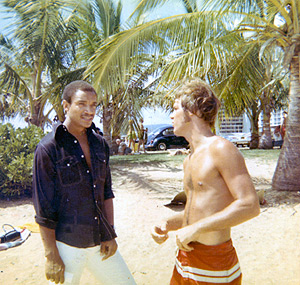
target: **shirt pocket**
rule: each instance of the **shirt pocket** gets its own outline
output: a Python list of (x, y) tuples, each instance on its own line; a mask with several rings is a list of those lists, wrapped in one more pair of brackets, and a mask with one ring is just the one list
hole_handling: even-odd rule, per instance
[(57, 170), (60, 183), (64, 186), (69, 186), (78, 184), (82, 181), (82, 177), (80, 169), (80, 165), (79, 162), (76, 157), (73, 156), (69, 156), (57, 162)]
[(106, 174), (106, 163), (107, 163), (105, 155), (102, 153), (96, 153), (95, 158), (96, 165), (95, 166), (97, 170), (97, 174), (102, 177), (105, 178)]
[(102, 190), (103, 188), (105, 183), (107, 171), (107, 165), (106, 156), (102, 153), (97, 152), (95, 155), (95, 172), (96, 176), (93, 178), (96, 180), (97, 184), (100, 184)]

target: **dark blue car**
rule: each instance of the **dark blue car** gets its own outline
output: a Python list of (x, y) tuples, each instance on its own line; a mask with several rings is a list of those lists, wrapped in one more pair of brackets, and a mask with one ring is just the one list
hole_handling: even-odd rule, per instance
[(145, 147), (146, 150), (164, 150), (172, 148), (187, 148), (189, 144), (184, 137), (179, 137), (174, 134), (173, 127), (172, 125), (168, 125), (160, 127), (152, 132), (148, 135), (148, 139), (146, 144)]

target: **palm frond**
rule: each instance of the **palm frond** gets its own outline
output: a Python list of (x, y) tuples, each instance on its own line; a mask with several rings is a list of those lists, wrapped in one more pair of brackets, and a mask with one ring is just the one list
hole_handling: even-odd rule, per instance
[(161, 7), (161, 6), (171, 0), (140, 0), (140, 1), (135, 9), (132, 13), (129, 18), (137, 17), (139, 19), (144, 12), (147, 11), (148, 13), (152, 11), (151, 10)]
[[(188, 45), (194, 46), (203, 42), (200, 31), (202, 31), (201, 26), (204, 23), (210, 23), (205, 18), (213, 19), (213, 14), (195, 13), (189, 13), (170, 17), (160, 20), (151, 21), (147, 23), (119, 33), (111, 37), (97, 50), (96, 54), (92, 57), (86, 73), (87, 76), (92, 73), (97, 87), (101, 85), (106, 92), (111, 93), (120, 86), (124, 85), (126, 76), (132, 74), (129, 68), (134, 62), (135, 66), (141, 62), (140, 54), (146, 52), (154, 54), (169, 45), (171, 50), (184, 52), (184, 47)], [(207, 35), (212, 36), (213, 32), (210, 30)], [(217, 22), (213, 21), (214, 25)]]

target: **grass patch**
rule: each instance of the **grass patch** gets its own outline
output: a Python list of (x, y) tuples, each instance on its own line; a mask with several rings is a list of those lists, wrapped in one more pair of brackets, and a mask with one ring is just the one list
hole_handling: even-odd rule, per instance
[[(134, 155), (118, 156), (110, 156), (110, 165), (115, 166), (122, 165), (131, 167), (138, 166), (157, 166), (162, 164), (171, 166), (176, 167), (182, 166), (184, 158), (187, 156), (185, 155), (178, 155), (172, 156), (167, 152), (153, 152), (149, 153), (145, 154)], [(240, 149), (241, 152), (245, 159), (260, 159), (265, 162), (270, 162), (277, 161), (280, 153), (280, 149), (262, 150), (257, 149), (253, 150), (247, 149)]]
[(116, 165), (137, 166), (156, 165), (163, 164), (172, 165), (172, 167), (176, 167), (181, 166), (186, 155), (171, 156), (168, 152), (162, 153), (157, 153), (153, 153), (141, 154), (137, 155), (115, 156), (111, 156), (110, 159), (110, 165), (112, 166)]
[(245, 159), (261, 159), (261, 160), (266, 162), (277, 161), (280, 153), (280, 149), (268, 149), (270, 150), (256, 149), (251, 150), (249, 149), (242, 149), (240, 150), (243, 155)]

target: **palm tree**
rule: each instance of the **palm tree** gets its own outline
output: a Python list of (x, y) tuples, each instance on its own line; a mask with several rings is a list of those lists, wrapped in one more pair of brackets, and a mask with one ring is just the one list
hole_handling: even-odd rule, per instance
[[(14, 114), (20, 114), (27, 117), (24, 119), (29, 123), (43, 128), (45, 124), (49, 121), (48, 117), (53, 108), (59, 109), (57, 99), (60, 98), (59, 92), (62, 88), (62, 84), (71, 81), (78, 76), (78, 73), (70, 73), (75, 59), (74, 45), (76, 41), (76, 30), (72, 22), (72, 16), (66, 9), (66, 1), (54, 0), (41, 0), (35, 1), (23, 0), (21, 1), (11, 0), (9, 1), (2, 1), (2, 5), (14, 16), (14, 24), (12, 27), (13, 39), (9, 41), (2, 41), (0, 52), (0, 60), (1, 72), (0, 76), (1, 96), (5, 96), (5, 102), (10, 104), (10, 106), (4, 115), (8, 115), (9, 110), (13, 110)], [(51, 99), (53, 106), (48, 105)]]
[[(233, 28), (227, 27), (233, 31), (218, 35), (219, 40), (223, 40), (227, 37), (233, 37), (228, 39), (221, 45), (215, 45), (215, 42), (205, 38), (203, 42), (208, 41), (208, 45), (214, 45), (214, 51), (218, 58), (216, 61), (213, 53), (208, 53), (206, 48), (198, 45), (191, 45), (191, 43), (197, 41), (195, 37), (206, 37), (202, 34), (194, 35), (194, 39), (190, 39), (190, 43), (184, 41), (189, 47), (192, 46), (195, 52), (206, 52), (209, 57), (203, 63), (209, 67), (205, 71), (202, 76), (209, 80), (210, 84), (214, 86), (223, 102), (225, 108), (225, 112), (229, 115), (237, 115), (246, 111), (251, 119), (253, 140), (251, 147), (258, 148), (258, 117), (262, 111), (264, 115), (264, 135), (260, 145), (264, 148), (272, 148), (272, 140), (270, 128), (270, 113), (273, 108), (268, 102), (274, 101), (272, 97), (279, 91), (278, 87), (282, 78), (282, 74), (278, 74), (274, 79), (274, 61), (270, 61), (270, 56), (263, 55), (259, 56), (259, 47), (258, 43), (247, 36), (237, 36), (241, 33), (239, 28), (235, 30), (233, 22)], [(183, 50), (181, 57), (176, 57), (175, 60), (169, 60), (171, 68), (166, 73), (173, 71), (174, 66), (177, 74), (183, 75), (177, 69), (179, 64), (185, 67), (180, 61), (191, 55), (191, 48)], [(186, 7), (186, 11), (190, 13), (199, 11), (195, 1), (183, 1)], [(141, 1), (138, 9), (155, 7), (158, 1)], [(250, 13), (251, 9), (257, 10), (261, 13), (258, 5), (239, 5), (236, 8), (243, 12), (246, 8)], [(216, 65), (220, 65), (223, 57), (222, 69), (215, 73), (211, 71)], [(231, 16), (231, 23), (235, 19), (241, 22), (241, 16), (235, 17)], [(219, 52), (220, 46), (223, 47), (223, 54)], [(276, 52), (277, 57), (276, 60), (278, 66), (278, 52)], [(224, 58), (231, 59), (225, 63)], [(252, 108), (256, 106), (260, 108), (256, 110)], [(159, 1), (161, 4), (168, 1)], [(259, 106), (255, 101), (260, 102)], [(234, 6), (234, 2), (229, 4)], [(176, 79), (171, 75), (171, 79)], [(171, 100), (166, 104), (170, 104)], [(184, 70), (181, 71), (186, 74)]]
[[(272, 187), (278, 190), (284, 190), (295, 191), (299, 190), (300, 180), (300, 162), (299, 158), (300, 154), (300, 77), (299, 69), (300, 51), (300, 12), (299, 1), (295, 0), (289, 1), (274, 0), (264, 1), (242, 1), (223, 0), (217, 1), (218, 7), (223, 6), (223, 11), (237, 12), (242, 6), (242, 12), (248, 12), (251, 8), (251, 13), (245, 15), (241, 27), (243, 27), (243, 32), (251, 33), (253, 40), (261, 44), (261, 54), (273, 47), (277, 47), (281, 48), (284, 54), (284, 66), (288, 71), (290, 75), (289, 107), (286, 134), (284, 142), (273, 178)], [(244, 7), (251, 2), (257, 4)], [(216, 1), (208, 1), (211, 3), (216, 4)], [(257, 9), (252, 9), (254, 5)]]
[[(98, 81), (94, 70), (91, 71), (90, 63), (84, 77), (89, 78), (97, 90), (100, 101), (101, 109), (100, 113), (103, 126), (103, 131), (104, 137), (109, 144), (112, 145), (112, 139), (120, 135), (120, 130), (127, 131), (129, 118), (136, 122), (141, 116), (140, 112), (145, 103), (145, 98), (151, 94), (144, 86), (143, 82), (148, 81), (148, 76), (152, 74), (149, 70), (149, 65), (152, 65), (151, 60), (146, 53), (143, 59), (138, 65), (132, 65), (131, 67), (135, 75), (127, 73), (124, 80), (119, 78), (116, 71), (120, 65), (110, 65), (111, 71), (109, 75), (104, 77), (102, 81)], [(120, 21), (122, 9), (121, 1), (118, 2), (116, 6), (113, 0), (97, 0), (93, 1), (82, 1), (75, 6), (78, 13), (77, 26), (81, 33), (81, 43), (79, 46), (79, 56), (83, 58), (85, 63), (91, 56), (92, 60), (98, 49), (105, 45), (105, 42), (111, 38), (116, 34), (121, 33), (122, 26)], [(115, 88), (106, 88), (107, 84), (112, 80), (116, 80)]]
[[(102, 44), (104, 40), (108, 38), (112, 35), (119, 32), (121, 23), (120, 22), (122, 8), (121, 1), (119, 1), (116, 8), (114, 1), (110, 0), (96, 0), (92, 1), (81, 1), (73, 3), (76, 10), (75, 18), (76, 17), (77, 28), (80, 32), (80, 42), (78, 46), (78, 60), (86, 65), (88, 62), (89, 58), (93, 56), (98, 48)], [(103, 92), (103, 91), (100, 85), (93, 83), (94, 86), (97, 91), (100, 103), (102, 107), (101, 111), (102, 115), (103, 131), (104, 137), (111, 146), (111, 123), (113, 116), (113, 106), (112, 99), (108, 92)], [(89, 75), (85, 77), (92, 81), (93, 81), (93, 75)]]

